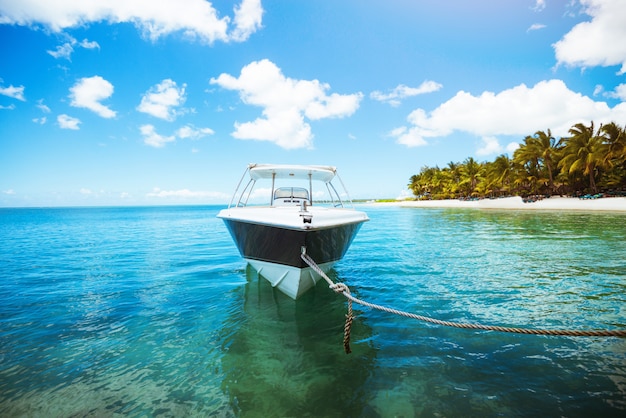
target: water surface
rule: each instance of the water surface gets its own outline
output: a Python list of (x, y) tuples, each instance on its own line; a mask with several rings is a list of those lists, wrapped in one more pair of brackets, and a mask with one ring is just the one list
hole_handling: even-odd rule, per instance
[[(295, 302), (273, 289), (242, 261), (223, 224), (215, 217), (219, 207), (162, 207), (150, 208), (0, 209), (0, 416), (244, 416), (408, 417), (453, 416), (623, 416), (626, 412), (626, 339), (614, 338), (544, 337), (440, 327), (356, 306), (357, 317), (352, 328), (352, 354), (345, 355), (341, 343), (346, 301), (322, 285)], [(626, 215), (600, 214), (363, 207), (370, 216), (343, 261), (330, 273), (333, 279), (348, 284), (353, 294), (365, 300), (440, 319), (522, 327), (577, 329), (626, 329)]]

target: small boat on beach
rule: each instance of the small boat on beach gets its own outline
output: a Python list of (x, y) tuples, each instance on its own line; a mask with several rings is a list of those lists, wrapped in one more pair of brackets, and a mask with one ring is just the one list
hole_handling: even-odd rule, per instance
[[(250, 164), (245, 171), (227, 208), (220, 211), (217, 216), (223, 220), (243, 258), (262, 276), (274, 286), (294, 300), (316, 284), (321, 277), (305, 263), (301, 256), (303, 252), (309, 255), (325, 273), (336, 263), (342, 259), (363, 223), (370, 220), (365, 213), (355, 209), (339, 176), (335, 167), (310, 165), (292, 165)], [(259, 192), (265, 191), (265, 202), (261, 204), (248, 203)], [(336, 178), (340, 184), (342, 192), (338, 192), (332, 182)], [(248, 180), (244, 186), (246, 176)]]

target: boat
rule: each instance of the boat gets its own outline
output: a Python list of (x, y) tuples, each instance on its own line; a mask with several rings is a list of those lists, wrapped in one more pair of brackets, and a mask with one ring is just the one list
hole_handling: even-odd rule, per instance
[[(217, 216), (223, 220), (241, 255), (255, 270), (273, 286), (294, 300), (317, 284), (321, 277), (302, 258), (302, 253), (306, 253), (326, 273), (343, 258), (362, 225), (369, 219), (366, 213), (355, 209), (344, 185), (337, 173), (337, 169), (331, 166), (301, 165), (249, 164), (236, 188), (228, 208), (221, 210)], [(333, 180), (338, 180), (341, 192), (333, 185)], [(263, 199), (257, 200), (260, 191)]]

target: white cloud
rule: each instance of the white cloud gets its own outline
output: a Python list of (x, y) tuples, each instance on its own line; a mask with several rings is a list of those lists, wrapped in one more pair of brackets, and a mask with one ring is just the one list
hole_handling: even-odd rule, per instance
[(542, 29), (546, 27), (547, 26), (543, 24), (535, 23), (536, 24), (532, 24), (527, 30), (527, 32), (538, 30)]
[(395, 137), (398, 144), (404, 145), (408, 147), (412, 147), (425, 146), (429, 144), (426, 141), (418, 128), (399, 127), (392, 130), (388, 136)]
[(273, 142), (285, 149), (311, 147), (313, 136), (310, 125), (305, 122), (305, 117), (311, 120), (327, 118), (340, 118), (352, 115), (358, 109), (362, 94), (340, 95), (335, 93), (327, 95), (330, 86), (317, 80), (296, 80), (284, 76), (279, 68), (269, 60), (264, 60), (253, 62), (242, 68), (240, 76), (236, 78), (228, 74), (223, 74), (210, 80), (210, 84), (216, 84), (226, 89), (238, 91), (241, 99), (245, 104), (261, 107), (263, 116), (251, 122), (235, 123), (235, 130), (232, 134), (235, 138), (268, 141)]
[(69, 116), (65, 114), (62, 114), (57, 117), (57, 121), (60, 127), (63, 129), (78, 130), (79, 128), (79, 124), (81, 123), (79, 119), (72, 117)]
[(498, 93), (486, 92), (477, 97), (461, 90), (455, 96), (428, 114), (424, 109), (416, 109), (406, 118), (411, 126), (396, 128), (389, 135), (395, 137), (398, 143), (410, 146), (425, 145), (428, 138), (443, 137), (456, 131), (469, 133), (481, 137), (489, 137), (501, 135), (527, 135), (538, 130), (550, 129), (555, 136), (564, 136), (575, 123), (593, 121), (599, 123), (626, 120), (626, 103), (621, 103), (610, 109), (606, 102), (595, 101), (590, 98), (569, 90), (562, 80), (541, 81), (531, 88), (523, 84)]
[(47, 118), (44, 116), (45, 117), (37, 118), (33, 118), (32, 121), (37, 124), (43, 125), (47, 122)]
[(164, 147), (166, 143), (175, 141), (175, 136), (163, 136), (157, 133), (154, 126), (148, 124), (140, 126), (140, 131), (144, 138), (144, 143), (151, 146), (158, 148)]
[(86, 49), (100, 49), (100, 45), (95, 41), (89, 41), (86, 39), (85, 39), (79, 43), (80, 46)]
[(481, 147), (476, 151), (476, 155), (480, 156), (484, 156), (498, 154), (502, 153), (503, 149), (499, 142), (498, 138), (491, 136), (486, 136), (481, 138)]
[(56, 50), (48, 50), (47, 53), (51, 55), (53, 57), (58, 59), (59, 58), (64, 58), (70, 61), (71, 55), (74, 51), (73, 46), (69, 43), (65, 43), (56, 47)]
[(0, 105), (0, 109), (5, 110), (13, 110), (15, 109), (15, 105), (14, 104), (10, 104), (9, 106)]
[(186, 139), (188, 138), (194, 140), (200, 139), (202, 137), (209, 135), (213, 135), (214, 131), (209, 128), (196, 128), (190, 125), (187, 125), (182, 127), (177, 130), (176, 135), (177, 136), (182, 139)]
[(138, 111), (149, 114), (155, 117), (170, 121), (174, 120), (178, 113), (176, 108), (182, 105), (186, 99), (185, 95), (186, 83), (179, 88), (174, 80), (168, 79), (164, 79), (161, 83), (154, 86), (148, 90), (142, 98), (140, 105), (137, 108)]
[(235, 29), (232, 31), (231, 38), (236, 41), (244, 41), (249, 38), (249, 36), (261, 28), (263, 11), (260, 0), (248, 0), (242, 2), (239, 6), (234, 8), (234, 17)]
[(626, 73), (626, 12), (623, 0), (580, 0), (585, 13), (591, 17), (590, 21), (582, 22), (578, 24), (560, 40), (553, 45), (558, 63), (580, 67), (607, 66), (621, 65), (620, 74)]
[(231, 197), (221, 192), (197, 191), (192, 191), (188, 189), (172, 190), (162, 190), (159, 188), (154, 188), (153, 191), (146, 194), (147, 197), (160, 198), (171, 198), (194, 199), (227, 199)]
[(91, 23), (105, 21), (111, 24), (120, 23), (132, 23), (141, 30), (144, 36), (154, 41), (160, 37), (179, 32), (191, 38), (199, 38), (202, 42), (212, 43), (217, 40), (226, 41), (243, 41), (260, 28), (263, 11), (259, 0), (244, 0), (235, 8), (233, 22), (229, 16), (221, 17), (210, 1), (201, 0), (93, 0), (87, 1), (65, 0), (22, 0), (18, 1), (1, 1), (0, 6), (0, 24), (42, 25), (57, 33), (64, 29), (85, 26)]
[(114, 88), (111, 83), (99, 76), (94, 76), (87, 78), (81, 78), (74, 86), (70, 88), (70, 96), (71, 101), (70, 105), (76, 107), (86, 108), (94, 112), (104, 118), (112, 118), (116, 116), (116, 112), (112, 110), (99, 102), (106, 99), (113, 94)]
[(37, 101), (37, 108), (39, 108), (42, 112), (46, 113), (50, 113), (51, 111), (49, 107), (43, 103), (43, 99), (41, 99)]
[(0, 87), (0, 95), (2, 95), (22, 101), (26, 100), (24, 96), (24, 86), (22, 86), (16, 87), (12, 85), (8, 86), (10, 87)]
[(144, 143), (151, 146), (158, 148), (164, 147), (168, 142), (175, 142), (177, 137), (181, 139), (186, 139), (197, 140), (205, 136), (214, 134), (213, 130), (209, 128), (197, 128), (191, 125), (187, 125), (180, 128), (176, 131), (175, 135), (165, 136), (158, 134), (154, 126), (149, 124), (147, 124), (140, 127), (140, 131), (144, 138)]
[(613, 92), (607, 92), (606, 95), (607, 97), (620, 99), (621, 101), (626, 102), (626, 84), (621, 84), (617, 86)]
[(546, 0), (536, 0), (536, 2), (534, 6), (533, 5), (532, 10), (536, 12), (540, 12), (544, 10), (546, 6), (545, 1)]
[(17, 193), (12, 189), (7, 189), (9, 190), (5, 190), (4, 189), (3, 194), (10, 195), (14, 195)]
[(597, 96), (598, 95), (604, 91), (604, 87), (602, 85), (598, 84), (599, 85), (596, 85), (593, 92), (593, 96)]
[(94, 193), (89, 189), (85, 188), (81, 188), (80, 191), (81, 194), (86, 195), (91, 195)]
[(83, 48), (87, 49), (91, 49), (100, 48), (99, 44), (94, 41), (89, 41), (85, 39), (79, 43), (72, 36), (66, 36), (69, 40), (63, 44), (57, 46), (55, 50), (49, 50), (46, 52), (55, 58), (64, 58), (71, 62), (71, 55), (74, 51), (74, 46), (77, 45)]
[(520, 147), (520, 143), (518, 142), (510, 142), (506, 147), (506, 152), (510, 154), (508, 155), (513, 155), (514, 151), (518, 149)]
[(390, 93), (386, 94), (379, 91), (375, 91), (370, 94), (370, 98), (378, 101), (385, 102), (395, 107), (399, 106), (401, 104), (401, 100), (405, 98), (437, 91), (443, 88), (441, 84), (430, 80), (426, 80), (418, 88), (411, 87), (401, 84), (394, 88)]

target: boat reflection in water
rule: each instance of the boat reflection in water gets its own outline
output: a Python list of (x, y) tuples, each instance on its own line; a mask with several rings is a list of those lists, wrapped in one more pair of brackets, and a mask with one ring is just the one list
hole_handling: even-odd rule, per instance
[[(222, 367), (223, 377), (222, 390), (230, 398), (233, 410), (239, 416), (362, 416), (367, 407), (365, 384), (373, 369), (376, 353), (370, 341), (373, 330), (357, 318), (353, 323), (351, 335), (352, 354), (346, 355), (343, 348), (343, 329), (346, 311), (346, 299), (324, 286), (316, 286), (295, 302), (271, 286), (266, 280), (260, 279), (254, 269), (248, 265), (246, 273), (248, 281), (243, 290), (244, 296), (243, 310), (232, 314), (223, 329), (236, 330), (231, 334), (222, 336), (223, 348)], [(331, 269), (330, 276), (334, 279), (335, 272)]]

